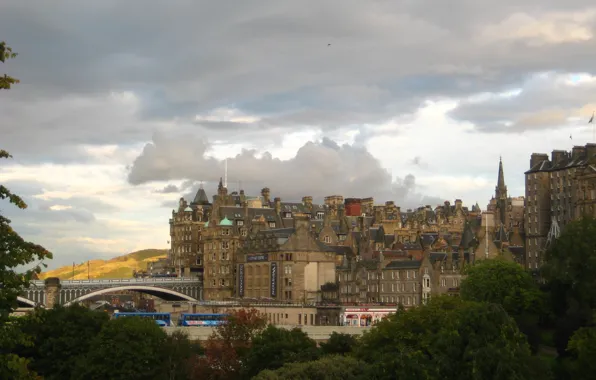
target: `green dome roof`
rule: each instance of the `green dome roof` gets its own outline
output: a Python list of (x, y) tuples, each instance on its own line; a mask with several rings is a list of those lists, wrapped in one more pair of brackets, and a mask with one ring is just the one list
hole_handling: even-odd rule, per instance
[(209, 221), (207, 221), (204, 225), (204, 227), (208, 227), (209, 223)]
[(228, 219), (226, 215), (224, 218), (224, 219), (221, 220), (219, 224), (221, 226), (232, 226), (233, 224), (233, 222)]
[(187, 212), (192, 212), (192, 208), (188, 207), (186, 207), (184, 211)]

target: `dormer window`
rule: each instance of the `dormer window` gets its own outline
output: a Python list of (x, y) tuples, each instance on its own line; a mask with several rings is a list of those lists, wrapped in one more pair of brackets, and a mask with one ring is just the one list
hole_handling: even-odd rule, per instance
[(324, 235), (324, 242), (327, 243), (331, 243), (331, 239), (330, 236), (326, 235), (325, 237)]
[(268, 224), (270, 228), (275, 228), (276, 224), (275, 222), (269, 222), (269, 224)]
[(324, 217), (324, 212), (320, 212), (319, 210), (316, 215), (317, 219), (323, 219)]

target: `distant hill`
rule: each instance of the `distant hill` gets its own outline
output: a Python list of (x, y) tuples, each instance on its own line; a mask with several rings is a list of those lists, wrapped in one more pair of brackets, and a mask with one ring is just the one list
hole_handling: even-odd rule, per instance
[(119, 256), (109, 260), (89, 260), (89, 271), (88, 271), (87, 262), (76, 264), (74, 268), (74, 278), (72, 265), (64, 266), (57, 269), (44, 272), (39, 275), (40, 280), (50, 277), (57, 277), (63, 280), (76, 279), (88, 279), (88, 272), (91, 279), (118, 278), (132, 278), (133, 270), (146, 270), (148, 263), (167, 257), (167, 249), (146, 249)]

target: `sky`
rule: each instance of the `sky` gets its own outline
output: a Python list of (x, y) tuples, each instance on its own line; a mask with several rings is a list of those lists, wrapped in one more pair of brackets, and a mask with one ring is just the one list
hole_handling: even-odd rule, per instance
[(587, 0), (453, 0), (445, 2), (427, 0), (229, 1), (79, 1), (3, 0), (0, 4), (0, 37), (20, 55), (0, 66), (0, 73), (20, 78), (21, 83), (0, 94), (0, 148), (9, 151), (15, 158), (0, 162), (0, 183), (23, 196), (29, 207), (23, 211), (1, 202), (0, 212), (11, 219), (16, 230), (27, 239), (45, 246), (54, 253), (50, 268), (94, 258), (106, 259), (139, 249), (168, 247), (171, 211), (181, 196), (191, 198), (201, 182), (212, 197), (227, 157), (229, 191), (243, 189), (250, 195), (258, 195), (262, 187), (270, 187), (272, 196), (295, 202), (308, 194), (320, 202), (327, 195), (339, 194), (349, 197), (374, 197), (379, 204), (392, 199), (404, 209), (462, 199), (465, 205), (485, 207), (494, 193), (500, 156), (510, 196), (524, 195), (524, 174), (532, 152), (548, 153), (593, 141), (592, 127), (587, 122), (596, 107), (596, 4)]

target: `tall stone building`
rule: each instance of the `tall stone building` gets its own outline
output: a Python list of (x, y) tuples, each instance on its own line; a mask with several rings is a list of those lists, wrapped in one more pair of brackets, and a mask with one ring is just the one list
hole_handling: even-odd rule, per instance
[(538, 269), (543, 261), (543, 255), (550, 243), (560, 235), (560, 231), (568, 223), (581, 217), (585, 214), (596, 216), (596, 144), (589, 143), (584, 146), (573, 146), (571, 153), (563, 150), (552, 150), (550, 160), (548, 154), (532, 153), (530, 160), (530, 169), (525, 172), (526, 205), (525, 212), (526, 242), (527, 251), (526, 260), (526, 266), (530, 269)]
[(202, 276), (203, 272), (203, 266), (202, 257), (199, 253), (199, 240), (201, 237), (201, 232), (211, 212), (211, 205), (202, 186), (201, 185), (190, 205), (182, 197), (179, 201), (178, 209), (172, 211), (171, 219), (169, 220), (170, 228), (170, 247), (168, 258), (170, 264), (171, 270), (181, 276)]

